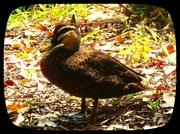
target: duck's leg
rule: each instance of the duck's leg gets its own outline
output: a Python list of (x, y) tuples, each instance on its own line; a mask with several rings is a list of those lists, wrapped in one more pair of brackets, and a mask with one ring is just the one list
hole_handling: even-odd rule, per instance
[(85, 98), (82, 98), (81, 103), (81, 111), (70, 116), (73, 118), (84, 118), (85, 116), (86, 111), (86, 107)]
[(81, 103), (81, 109), (80, 113), (85, 114), (86, 108), (85, 98), (82, 98)]
[(85, 116), (86, 112), (86, 107), (85, 98), (82, 98), (81, 109), (81, 111), (71, 116), (72, 119), (73, 117), (73, 121), (74, 119), (76, 123), (92, 123), (94, 120), (96, 114), (98, 103), (98, 99), (94, 99), (92, 110), (92, 111), (89, 115)]
[(91, 121), (89, 122), (93, 122), (96, 114), (98, 103), (98, 99), (96, 99), (98, 98), (94, 99), (92, 110), (91, 114), (86, 117)]

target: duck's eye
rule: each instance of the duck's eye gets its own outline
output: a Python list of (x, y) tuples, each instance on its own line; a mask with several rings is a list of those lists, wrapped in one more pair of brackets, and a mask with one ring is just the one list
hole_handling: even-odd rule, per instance
[(63, 29), (59, 32), (62, 33), (66, 33), (67, 31), (67, 29)]

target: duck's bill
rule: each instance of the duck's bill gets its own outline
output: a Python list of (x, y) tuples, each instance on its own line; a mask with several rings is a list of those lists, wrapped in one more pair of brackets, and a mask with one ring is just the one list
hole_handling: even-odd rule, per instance
[(41, 54), (43, 52), (44, 52), (48, 51), (57, 46), (60, 47), (64, 46), (64, 44), (59, 44), (55, 46), (53, 46), (53, 45), (49, 43), (50, 44), (43, 45), (40, 49)]

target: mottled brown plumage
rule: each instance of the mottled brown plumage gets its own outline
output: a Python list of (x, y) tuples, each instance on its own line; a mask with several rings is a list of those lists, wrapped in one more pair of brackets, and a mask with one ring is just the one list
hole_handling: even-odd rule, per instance
[(85, 98), (94, 98), (93, 109), (89, 119), (93, 120), (94, 119), (99, 98), (106, 98), (117, 97), (128, 94), (150, 89), (148, 86), (141, 84), (142, 79), (139, 77), (142, 75), (134, 71), (124, 65), (115, 59), (104, 53), (90, 48), (80, 47), (80, 36), (79, 32), (74, 24), (61, 24), (57, 26), (54, 32), (54, 36), (51, 43), (51, 46), (42, 51), (48, 51), (44, 55), (41, 61), (40, 67), (43, 74), (49, 81), (61, 89), (70, 94), (82, 98), (82, 102), (81, 111), (84, 112), (85, 110)]

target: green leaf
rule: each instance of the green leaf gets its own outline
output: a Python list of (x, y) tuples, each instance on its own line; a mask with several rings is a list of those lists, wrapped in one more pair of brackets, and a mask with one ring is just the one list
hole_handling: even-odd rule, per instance
[(112, 104), (117, 104), (119, 102), (119, 98), (111, 98), (111, 101), (114, 103)]
[(159, 100), (154, 101), (156, 102), (150, 101), (149, 103), (149, 107), (152, 109), (156, 109), (159, 103)]
[(29, 69), (25, 70), (26, 75), (28, 76), (33, 74), (35, 70), (34, 71), (34, 67), (33, 69)]
[(16, 55), (17, 59), (19, 57), (27, 58), (29, 56), (28, 53), (25, 53), (21, 52), (17, 54)]
[(126, 116), (131, 114), (132, 113), (134, 112), (131, 110), (130, 110), (128, 111), (124, 114)]
[(154, 109), (155, 107), (154, 102), (151, 101), (149, 102), (150, 108)]
[(83, 41), (90, 37), (91, 37), (100, 32), (102, 30), (95, 30), (91, 32), (90, 32), (85, 36), (80, 40)]
[(146, 52), (151, 50), (152, 49), (148, 46), (150, 45), (144, 45), (144, 51)]
[(81, 100), (81, 98), (74, 96), (70, 96), (69, 99), (72, 100)]

